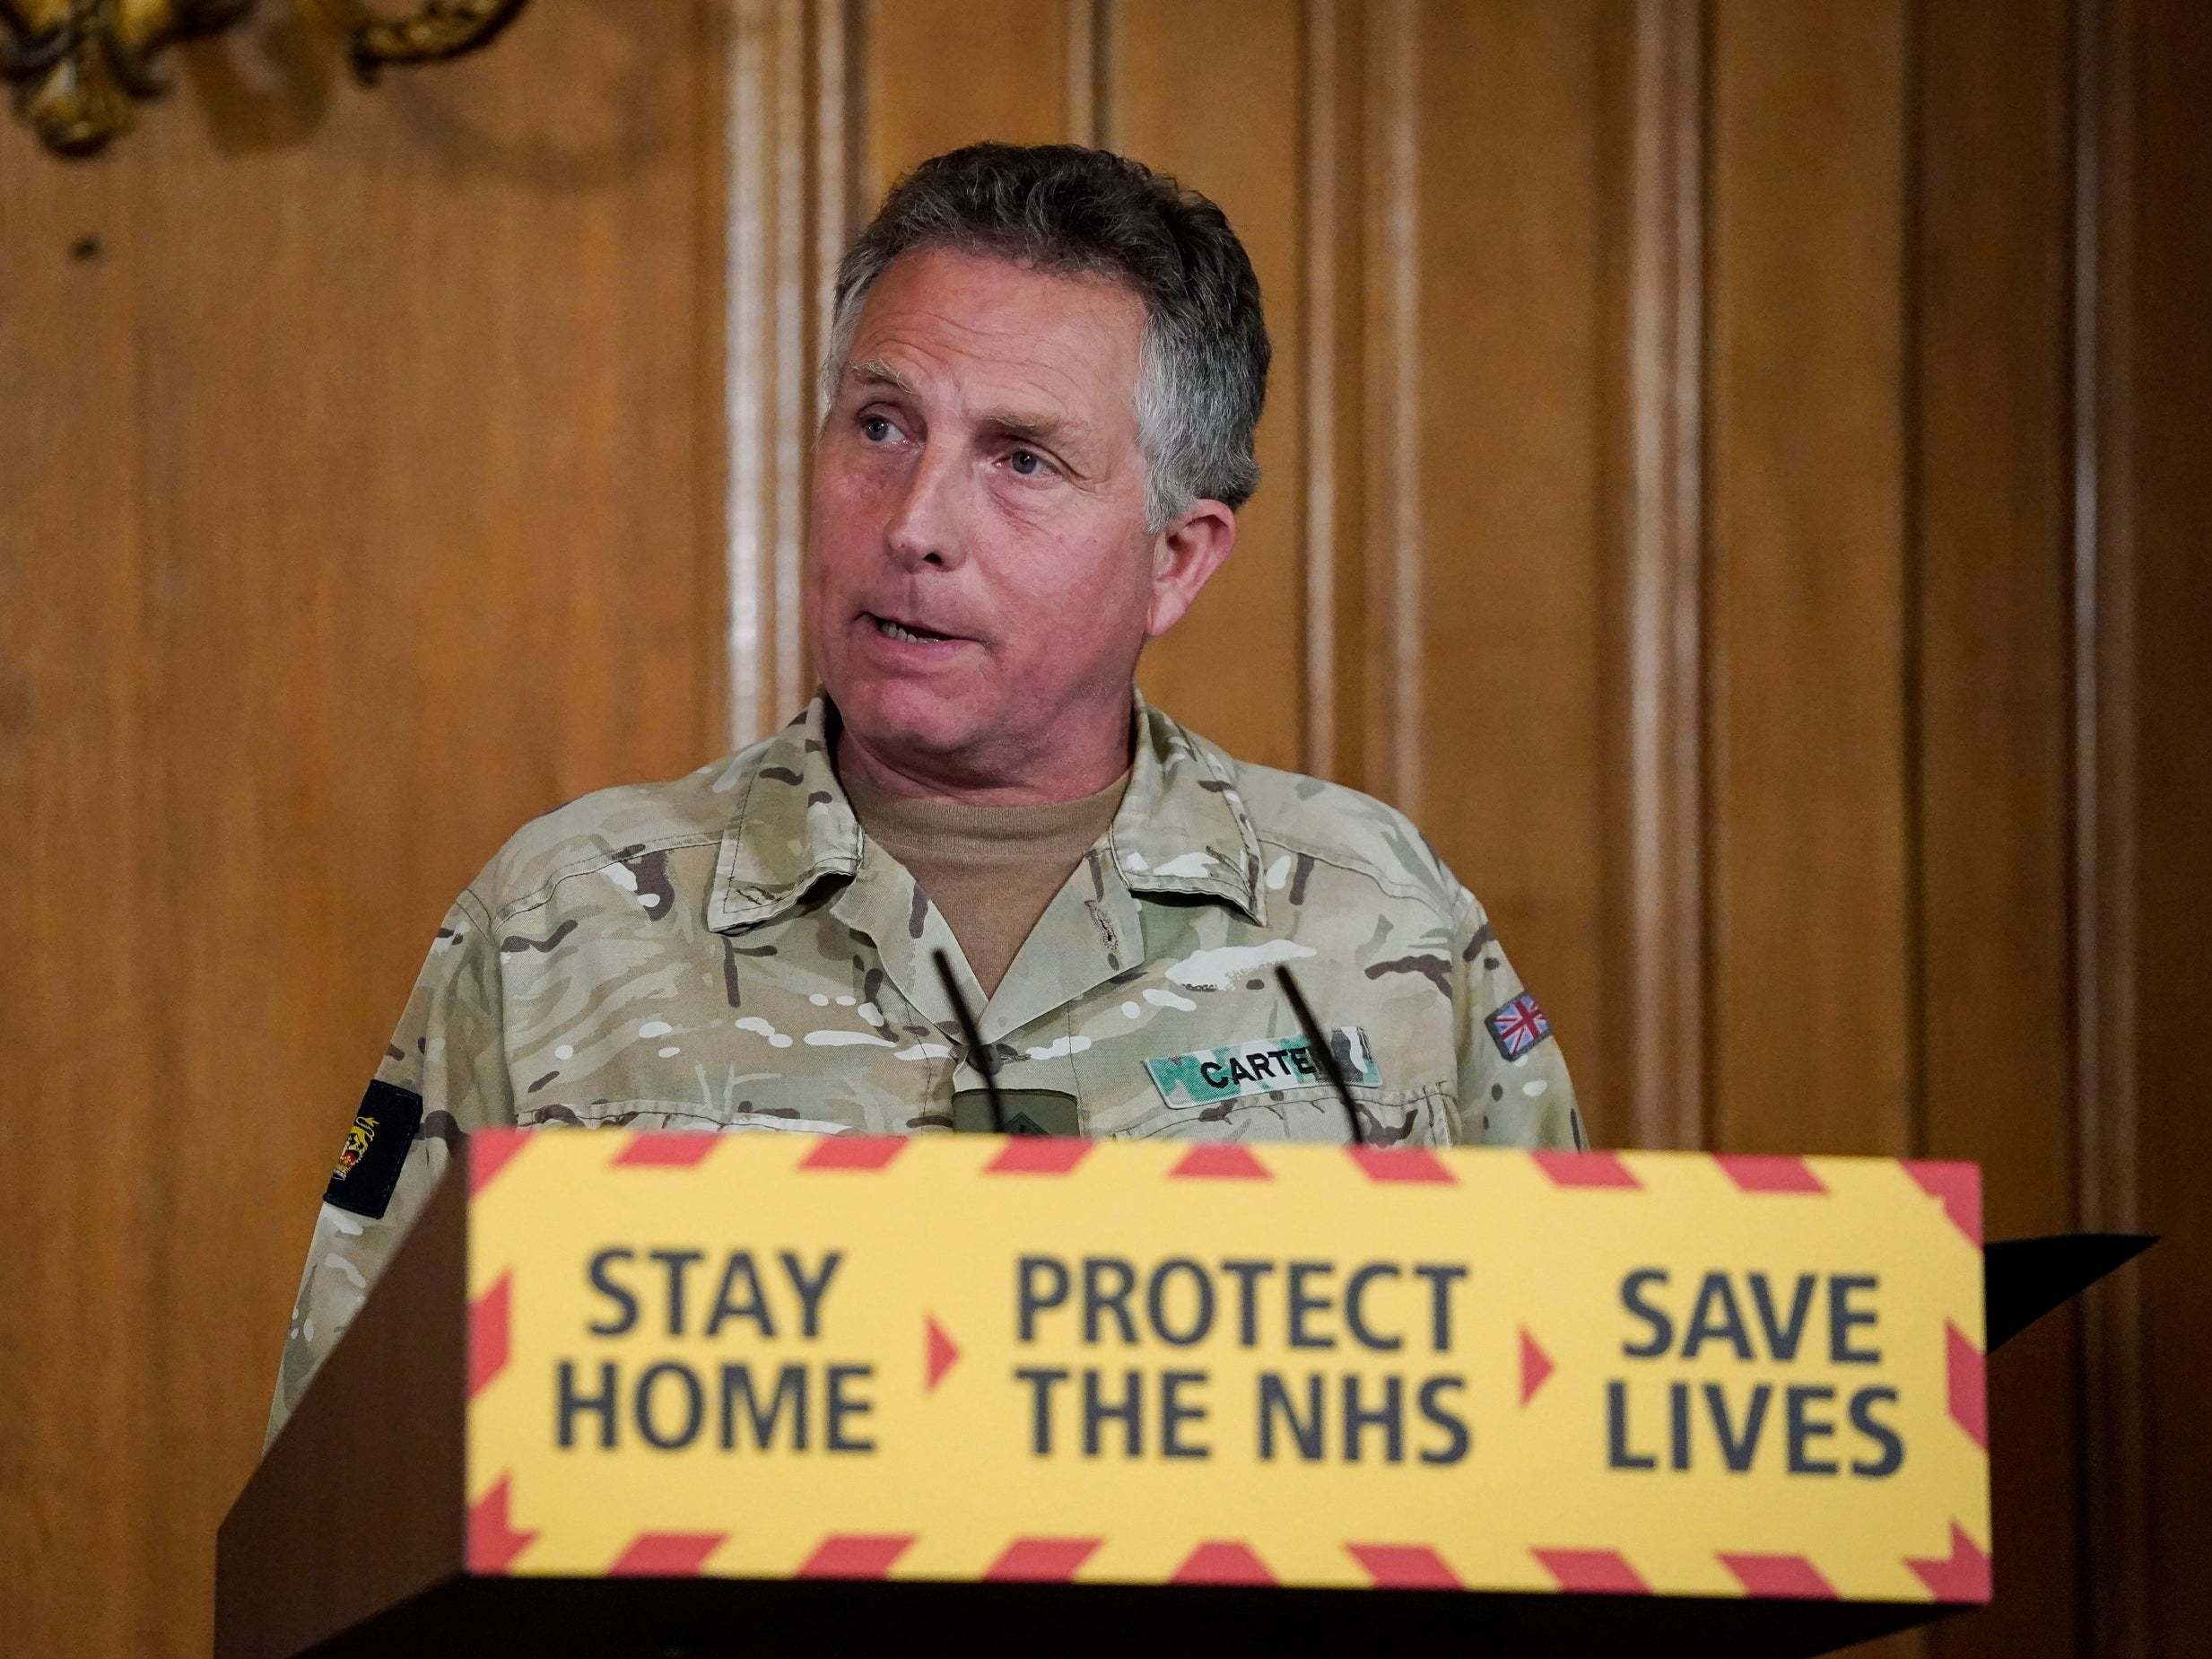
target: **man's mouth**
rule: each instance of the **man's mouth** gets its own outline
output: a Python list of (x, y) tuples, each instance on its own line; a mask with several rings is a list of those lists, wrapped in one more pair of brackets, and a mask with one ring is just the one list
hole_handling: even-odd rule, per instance
[(867, 618), (880, 634), (896, 641), (919, 643), (952, 642), (960, 637), (940, 633), (915, 624), (903, 623), (869, 612)]

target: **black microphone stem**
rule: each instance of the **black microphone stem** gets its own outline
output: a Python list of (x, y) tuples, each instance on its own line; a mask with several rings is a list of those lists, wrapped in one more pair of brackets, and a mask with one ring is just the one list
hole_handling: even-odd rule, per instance
[(953, 1006), (968, 1048), (970, 1061), (983, 1078), (990, 1106), (993, 1132), (1005, 1133), (1005, 1113), (1002, 1096), (995, 1078), (996, 1060), (982, 1041), (975, 1017), (962, 991), (947, 953), (939, 948), (932, 954), (945, 989)]
[(1275, 974), (1311, 1047), (1314, 1051), (1345, 1113), (1354, 1145), (1364, 1145), (1365, 1139), (1363, 1119), (1332, 1049), (1321, 1031), (1308, 1003), (1286, 967), (1277, 965)]

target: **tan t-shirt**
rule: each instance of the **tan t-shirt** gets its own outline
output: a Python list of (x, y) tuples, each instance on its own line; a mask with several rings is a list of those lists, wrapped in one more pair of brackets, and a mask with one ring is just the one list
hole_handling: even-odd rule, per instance
[(861, 827), (904, 866), (948, 923), (986, 997), (994, 993), (1032, 930), (1086, 852), (1110, 827), (1128, 784), (1128, 773), (1092, 796), (1043, 806), (988, 807), (887, 794), (850, 778), (840, 778)]

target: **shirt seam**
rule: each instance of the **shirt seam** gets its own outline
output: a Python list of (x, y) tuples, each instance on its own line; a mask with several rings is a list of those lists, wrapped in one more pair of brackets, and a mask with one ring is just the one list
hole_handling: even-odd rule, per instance
[(634, 858), (696, 846), (718, 845), (722, 835), (692, 831), (625, 847), (619, 853), (597, 852), (588, 858), (580, 858), (555, 870), (538, 887), (500, 908), (496, 913), (497, 923), (503, 926), (521, 915), (548, 904), (560, 885), (578, 876), (591, 874)]
[(457, 897), (456, 904), (466, 912), (479, 932), (488, 938), (496, 929), (492, 912), (482, 898), (475, 894), (472, 888), (464, 888)]
[(1418, 902), (1429, 902), (1434, 895), (1419, 886), (1396, 883), (1371, 866), (1347, 861), (1347, 857), (1275, 832), (1258, 831), (1258, 840), (1263, 848), (1269, 847), (1307, 856), (1343, 871), (1369, 880), (1383, 892), (1394, 897)]

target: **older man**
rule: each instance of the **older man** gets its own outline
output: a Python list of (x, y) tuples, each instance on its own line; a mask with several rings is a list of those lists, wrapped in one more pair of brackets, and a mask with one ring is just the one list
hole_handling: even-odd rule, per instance
[[(327, 1189), (280, 1377), (272, 1434), (352, 1316), (464, 1131), (491, 1123), (902, 1134), (971, 1128), (1097, 1136), (1581, 1145), (1570, 1080), (1546, 1020), (1510, 966), (1479, 905), (1399, 813), (1345, 788), (1240, 763), (1136, 697), (1133, 675), (1144, 644), (1172, 628), (1228, 554), (1258, 474), (1251, 454), (1269, 354), (1252, 267), (1217, 207), (1129, 161), (1086, 150), (978, 145), (927, 162), (896, 188), (841, 266), (814, 476), (806, 600), (823, 694), (778, 736), (673, 783), (605, 790), (526, 826), (453, 905)], [(1328, 1052), (1316, 1049), (1273, 969), (1295, 973)], [(964, 1040), (966, 1002), (986, 1052)]]

